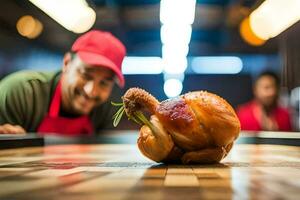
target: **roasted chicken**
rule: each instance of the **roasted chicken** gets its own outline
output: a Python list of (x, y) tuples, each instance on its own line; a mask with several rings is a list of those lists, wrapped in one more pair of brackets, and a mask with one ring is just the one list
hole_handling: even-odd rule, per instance
[[(234, 140), (238, 137), (240, 130), (240, 123), (232, 107), (222, 98), (214, 94), (208, 92), (202, 91), (189, 92), (176, 98), (168, 99), (161, 102), (144, 90), (139, 88), (131, 88), (122, 96), (123, 101), (121, 111), (116, 115), (119, 115), (125, 112), (128, 118), (142, 125), (137, 143), (142, 154), (154, 161), (168, 163), (181, 163), (185, 164), (194, 163), (216, 163), (222, 160), (228, 153), (232, 147)], [(148, 111), (151, 116), (149, 121), (143, 114), (144, 111)]]

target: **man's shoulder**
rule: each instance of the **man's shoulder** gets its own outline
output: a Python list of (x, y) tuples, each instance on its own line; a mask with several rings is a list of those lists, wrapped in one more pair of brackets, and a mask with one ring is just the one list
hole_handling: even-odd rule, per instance
[(19, 71), (11, 74), (3, 78), (0, 82), (0, 89), (1, 87), (2, 91), (7, 90), (22, 88), (27, 88), (30, 86), (30, 89), (33, 85), (37, 86), (39, 85), (43, 87), (46, 85), (51, 85), (51, 84), (58, 73), (59, 72), (42, 72), (25, 70), (23, 71)]
[(5, 77), (1, 82), (9, 82), (13, 84), (13, 83), (28, 82), (36, 80), (41, 82), (44, 83), (51, 81), (57, 72), (41, 72), (37, 71), (23, 70), (24, 71), (19, 71), (11, 74)]

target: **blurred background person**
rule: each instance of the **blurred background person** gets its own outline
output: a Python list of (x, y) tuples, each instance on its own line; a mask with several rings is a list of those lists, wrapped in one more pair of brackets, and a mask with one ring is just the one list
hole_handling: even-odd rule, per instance
[(237, 114), (240, 120), (242, 130), (248, 130), (259, 131), (263, 130), (270, 131), (290, 131), (292, 130), (290, 114), (288, 109), (281, 106), (279, 101), (280, 87), (280, 80), (277, 74), (271, 71), (265, 71), (258, 75), (258, 76), (254, 83), (253, 88), (254, 99), (238, 107)]

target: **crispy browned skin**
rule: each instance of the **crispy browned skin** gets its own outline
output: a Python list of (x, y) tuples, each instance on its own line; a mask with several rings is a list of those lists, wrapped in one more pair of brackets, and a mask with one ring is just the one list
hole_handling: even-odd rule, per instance
[(240, 123), (232, 107), (222, 98), (214, 94), (202, 91), (198, 91), (196, 92), (191, 92), (177, 98), (164, 101), (158, 106), (155, 114), (164, 126), (170, 133), (175, 143), (186, 151), (192, 151), (202, 149), (206, 147), (214, 146), (216, 147), (228, 145), (236, 139), (240, 131)]
[(142, 89), (134, 88), (127, 91), (123, 98), (125, 107), (126, 113), (130, 114), (137, 110), (146, 108), (152, 114), (151, 121), (154, 127), (143, 126), (140, 131), (140, 136), (138, 140), (138, 146), (142, 153), (149, 158), (157, 162), (161, 161), (165, 162), (180, 161), (185, 164), (192, 163), (211, 163), (218, 162), (226, 156), (232, 147), (234, 140), (238, 137), (240, 130), (240, 123), (233, 109), (225, 100), (218, 96), (209, 92), (201, 91), (191, 92), (176, 98), (166, 100), (160, 103), (151, 95)]
[(147, 110), (151, 113), (153, 113), (156, 111), (155, 110), (159, 104), (159, 101), (149, 93), (142, 89), (138, 88), (130, 88), (130, 89), (126, 91), (126, 92), (122, 98), (125, 106), (125, 111), (128, 116), (130, 116), (135, 112), (141, 110)]

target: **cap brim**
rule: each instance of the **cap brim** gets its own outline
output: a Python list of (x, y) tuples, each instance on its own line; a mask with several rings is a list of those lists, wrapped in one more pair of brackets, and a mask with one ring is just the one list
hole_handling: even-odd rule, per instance
[(120, 69), (111, 61), (107, 58), (98, 54), (92, 53), (90, 52), (78, 51), (77, 54), (84, 62), (90, 65), (92, 65), (109, 68), (110, 69), (115, 73), (118, 79), (118, 80), (117, 84), (121, 87), (124, 87), (125, 83), (125, 80), (123, 75)]

